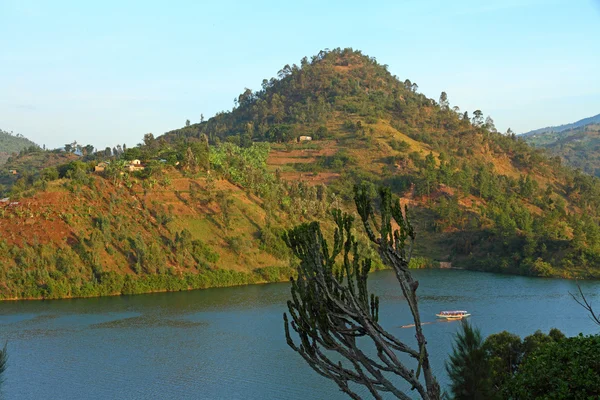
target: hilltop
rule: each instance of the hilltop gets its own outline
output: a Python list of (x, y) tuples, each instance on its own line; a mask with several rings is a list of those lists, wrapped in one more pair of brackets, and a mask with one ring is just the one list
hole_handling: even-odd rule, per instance
[(16, 135), (11, 132), (7, 132), (0, 129), (0, 166), (6, 162), (10, 155), (14, 153), (18, 153), (23, 150), (28, 148), (35, 147), (40, 147), (32, 141), (26, 138), (20, 134), (16, 134)]
[[(94, 157), (47, 169), (45, 173), (4, 192), (20, 204), (1, 208), (0, 268), (2, 297), (57, 297), (171, 290), (284, 279), (290, 272), (290, 256), (280, 237), (283, 230), (301, 222), (319, 219), (328, 233), (332, 228), (325, 216), (334, 207), (352, 212), (353, 185), (367, 185), (374, 196), (378, 185), (388, 185), (405, 205), (418, 228), (415, 267), (448, 263), (456, 267), (540, 276), (599, 277), (600, 272), (595, 261), (600, 255), (599, 223), (600, 187), (597, 180), (561, 165), (560, 159), (549, 158), (517, 136), (497, 133), (492, 119), (476, 109), (470, 114), (450, 105), (446, 92), (436, 101), (418, 92), (418, 84), (392, 76), (385, 66), (353, 49), (335, 49), (283, 68), (274, 78), (264, 80), (259, 91), (246, 90), (238, 97), (234, 110), (157, 136), (147, 134), (142, 145), (111, 156), (96, 153)], [(361, 240), (361, 253), (374, 254)], [(144, 170), (127, 164), (140, 159)], [(103, 171), (91, 172), (102, 161)]]

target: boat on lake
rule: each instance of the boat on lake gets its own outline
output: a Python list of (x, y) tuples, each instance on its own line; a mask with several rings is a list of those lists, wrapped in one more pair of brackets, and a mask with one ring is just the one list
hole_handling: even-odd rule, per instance
[(436, 314), (436, 317), (445, 319), (449, 320), (453, 320), (465, 318), (470, 316), (471, 314), (470, 315), (467, 311), (461, 310), (456, 310), (452, 311), (441, 311), (440, 313)]

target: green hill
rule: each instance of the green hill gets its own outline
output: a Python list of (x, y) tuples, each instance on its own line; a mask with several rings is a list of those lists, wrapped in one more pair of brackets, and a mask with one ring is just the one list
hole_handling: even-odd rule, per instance
[(26, 138), (19, 134), (13, 135), (12, 133), (4, 131), (0, 129), (0, 166), (5, 163), (9, 156), (14, 153), (18, 153), (23, 150), (32, 147), (38, 147), (38, 145)]
[[(0, 296), (4, 298), (83, 296), (184, 289), (284, 279), (289, 274), (290, 256), (280, 237), (283, 230), (303, 221), (324, 220), (332, 207), (352, 211), (353, 185), (366, 184), (375, 195), (377, 185), (389, 185), (408, 208), (418, 230), (415, 267), (451, 263), (454, 267), (540, 276), (599, 277), (600, 237), (599, 219), (600, 189), (597, 179), (572, 170), (516, 136), (499, 134), (479, 109), (470, 114), (451, 107), (444, 92), (438, 102), (419, 93), (417, 84), (392, 76), (382, 64), (352, 49), (335, 49), (283, 68), (276, 77), (264, 81), (259, 91), (246, 90), (236, 100), (236, 107), (199, 124), (191, 124), (156, 137), (145, 135), (144, 144), (109, 159), (102, 172), (91, 172), (98, 161), (71, 161), (13, 185), (7, 194), (20, 204), (0, 206)], [(144, 170), (126, 164), (133, 159), (143, 160)], [(361, 244), (361, 252), (374, 254), (366, 242)], [(330, 232), (332, 228), (326, 221), (323, 227)]]

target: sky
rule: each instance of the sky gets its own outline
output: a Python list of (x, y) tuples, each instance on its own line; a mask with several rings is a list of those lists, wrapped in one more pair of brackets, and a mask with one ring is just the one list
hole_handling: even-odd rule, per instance
[(187, 119), (198, 123), (202, 113), (206, 119), (218, 112), (233, 109), (233, 100), (246, 88), (259, 89), (263, 78), (273, 77), (286, 64), (298, 63), (324, 49), (352, 47), (388, 66), (390, 73), (417, 83), (420, 92), (437, 100), (441, 91), (447, 91), (451, 105), (470, 112), (479, 109), (493, 118), (499, 131), (509, 128), (518, 133), (542, 127), (568, 123), (600, 113), (600, 0), (482, 0), (302, 1), (127, 1), (0, 0), (0, 129), (20, 133), (39, 144), (55, 149), (73, 141), (102, 148), (125, 143), (130, 147), (140, 142), (145, 133), (159, 134), (183, 126)]

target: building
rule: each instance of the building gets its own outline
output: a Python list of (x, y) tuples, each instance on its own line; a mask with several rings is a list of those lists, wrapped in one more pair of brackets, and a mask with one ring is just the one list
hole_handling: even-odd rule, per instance
[(9, 173), (13, 175), (17, 175), (18, 174), (17, 170), (13, 169), (9, 170)]
[(94, 172), (102, 172), (108, 167), (108, 163), (106, 162), (100, 162), (99, 164), (94, 167)]
[(130, 163), (125, 166), (126, 169), (131, 172), (139, 171), (144, 170), (144, 166), (142, 166), (141, 161), (137, 159), (130, 161)]
[(312, 137), (310, 136), (299, 136), (298, 141), (298, 142), (307, 141), (311, 141), (312, 139)]

